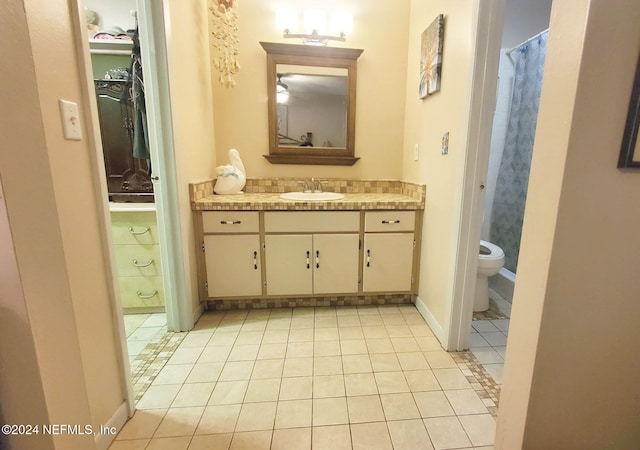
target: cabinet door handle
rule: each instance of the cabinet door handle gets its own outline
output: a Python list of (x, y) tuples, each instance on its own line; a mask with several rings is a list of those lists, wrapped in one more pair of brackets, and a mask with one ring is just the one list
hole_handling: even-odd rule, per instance
[(152, 294), (148, 295), (143, 295), (141, 291), (137, 291), (137, 296), (141, 299), (148, 299), (152, 298), (158, 294), (158, 292), (159, 291), (155, 290), (154, 291)]
[(149, 227), (145, 227), (143, 231), (134, 231), (133, 227), (128, 227), (128, 231), (133, 235), (141, 235), (146, 233), (150, 231), (150, 229)]
[(220, 223), (220, 224), (225, 225), (232, 225), (241, 224), (241, 222), (240, 220), (236, 220), (232, 221), (221, 220)]
[(367, 249), (367, 257), (366, 266), (369, 267), (370, 267), (370, 261), (371, 253), (370, 249)]
[(306, 251), (306, 268), (309, 269), (310, 269), (310, 251)]
[(400, 220), (382, 220), (381, 223), (384, 224), (399, 224), (400, 222)]
[(253, 260), (254, 270), (256, 270), (258, 269), (257, 260), (257, 251), (254, 251), (253, 254)]
[(155, 260), (151, 259), (146, 263), (141, 263), (136, 259), (133, 260), (133, 265), (136, 267), (141, 268), (150, 266), (154, 261)]
[(319, 257), (320, 255), (319, 250), (316, 250), (316, 268), (319, 268), (320, 267), (319, 262)]

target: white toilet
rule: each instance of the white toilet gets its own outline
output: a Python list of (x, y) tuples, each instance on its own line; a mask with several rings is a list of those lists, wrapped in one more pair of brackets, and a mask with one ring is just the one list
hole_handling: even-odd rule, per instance
[(480, 249), (478, 259), (478, 266), (477, 279), (473, 312), (480, 312), (489, 309), (488, 281), (488, 277), (496, 275), (504, 265), (505, 261), (504, 251), (496, 245), (487, 241), (480, 240)]

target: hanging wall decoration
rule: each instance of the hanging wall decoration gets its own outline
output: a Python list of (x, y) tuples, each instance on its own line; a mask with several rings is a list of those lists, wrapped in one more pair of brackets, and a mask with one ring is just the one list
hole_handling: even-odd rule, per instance
[(444, 26), (444, 15), (440, 14), (423, 32), (421, 38), (420, 80), (419, 85), (419, 98), (423, 99), (432, 94), (440, 90), (443, 48)]
[(241, 69), (237, 57), (239, 53), (238, 48), (238, 0), (211, 0), (209, 8), (212, 18), (212, 46), (214, 50), (213, 61), (215, 69), (219, 72), (219, 83), (226, 87), (234, 87), (236, 84), (233, 76)]

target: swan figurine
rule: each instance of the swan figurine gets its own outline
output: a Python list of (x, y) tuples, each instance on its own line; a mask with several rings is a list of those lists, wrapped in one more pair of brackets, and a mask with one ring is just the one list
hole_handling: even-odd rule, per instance
[(242, 190), (246, 183), (246, 174), (245, 169), (237, 149), (230, 149), (228, 153), (230, 162), (229, 164), (216, 167), (216, 172), (218, 176), (214, 188), (214, 192), (217, 194), (243, 194)]

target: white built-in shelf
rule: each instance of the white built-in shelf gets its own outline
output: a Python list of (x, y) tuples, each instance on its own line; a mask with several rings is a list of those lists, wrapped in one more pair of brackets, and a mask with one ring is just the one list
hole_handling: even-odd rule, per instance
[(130, 55), (132, 50), (133, 44), (133, 40), (115, 39), (89, 39), (90, 51), (93, 54), (102, 54), (125, 55)]

